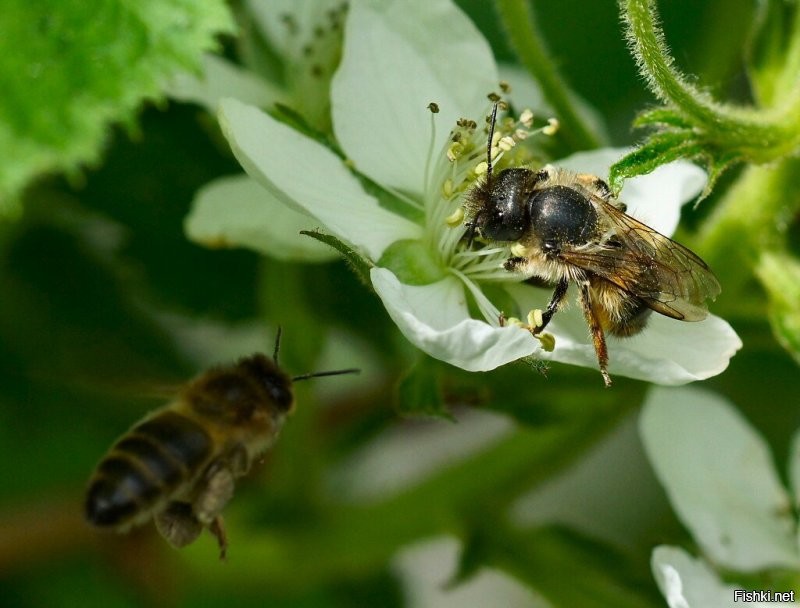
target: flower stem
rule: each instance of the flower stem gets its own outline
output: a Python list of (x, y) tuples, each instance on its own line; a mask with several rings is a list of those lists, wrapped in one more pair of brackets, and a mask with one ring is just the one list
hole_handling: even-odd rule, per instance
[(602, 139), (582, 117), (575, 102), (575, 95), (559, 73), (536, 23), (536, 16), (529, 2), (522, 0), (495, 0), (495, 7), (502, 23), (509, 37), (510, 43), (522, 63), (538, 82), (541, 87), (545, 97), (557, 114), (560, 122), (560, 133), (568, 144), (575, 149), (591, 149), (599, 147), (602, 143)]

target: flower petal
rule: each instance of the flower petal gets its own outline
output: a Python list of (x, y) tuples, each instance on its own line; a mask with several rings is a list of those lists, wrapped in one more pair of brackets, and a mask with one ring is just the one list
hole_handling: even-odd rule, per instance
[(739, 571), (752, 572), (775, 567), (800, 568), (800, 556), (795, 540), (793, 519), (790, 500), (777, 475), (766, 443), (740, 414), (722, 398), (698, 389), (655, 389), (650, 393), (640, 419), (640, 431), (646, 451), (657, 476), (665, 488), (675, 511), (711, 560), (723, 566)]
[(220, 103), (220, 124), (237, 158), (247, 173), (279, 200), (299, 211), (309, 214), (338, 236), (364, 250), (373, 260), (378, 259), (388, 245), (399, 239), (420, 237), (421, 227), (380, 207), (376, 199), (365, 193), (358, 180), (344, 165), (343, 161), (330, 150), (291, 128), (275, 120), (258, 109), (228, 97)]
[(197, 192), (190, 211), (185, 220), (185, 231), (189, 238), (208, 247), (225, 247), (242, 246), (261, 252), (277, 259), (308, 262), (327, 261), (339, 257), (335, 251), (316, 240), (299, 234), (300, 230), (309, 230), (318, 226), (318, 221), (282, 203), (250, 177), (244, 174), (218, 179), (207, 184)]
[[(708, 178), (702, 169), (687, 161), (679, 160), (659, 167), (651, 173), (626, 180), (619, 198), (628, 205), (627, 213), (664, 235), (669, 236), (673, 234), (678, 224), (681, 206), (700, 194)], [(561, 160), (554, 164), (579, 172), (607, 176), (610, 166), (631, 149), (625, 148), (607, 148), (589, 152), (581, 152)]]
[[(679, 385), (715, 376), (726, 369), (731, 358), (742, 346), (741, 340), (728, 323), (720, 318), (712, 315), (697, 323), (680, 322), (654, 313), (644, 331), (637, 335), (626, 338), (606, 336), (609, 354), (609, 373), (664, 385)], [(536, 354), (544, 359), (597, 369), (598, 363), (585, 320), (578, 305), (573, 305), (555, 315), (546, 330), (556, 338), (554, 351)], [(551, 291), (518, 284), (506, 286), (523, 313), (536, 308), (544, 309), (550, 299)]]
[[(341, 0), (246, 0), (247, 10), (258, 26), (262, 34), (276, 51), (285, 58), (295, 60), (302, 56), (304, 46), (308, 45), (314, 38), (314, 28), (327, 25), (327, 12), (341, 5)], [(287, 22), (287, 16), (291, 18), (291, 22)]]
[(265, 106), (285, 99), (285, 92), (275, 85), (259, 77), (254, 73), (241, 68), (216, 55), (207, 54), (203, 56), (203, 70), (201, 75), (186, 73), (178, 74), (167, 87), (167, 94), (175, 100), (194, 103), (204, 106), (210, 112), (215, 115), (220, 98), (233, 96), (243, 102), (259, 106)]
[(380, 3), (355, 0), (350, 3), (342, 61), (331, 86), (332, 114), (337, 139), (359, 170), (377, 182), (414, 194), (424, 192), (424, 174), (431, 138), (431, 115), (427, 107), (430, 102), (436, 102), (441, 110), (435, 117), (437, 132), (433, 153), (439, 154), (458, 117), (478, 117), (488, 106), (486, 95), (498, 87), (497, 70), (489, 45), (468, 18), (449, 0), (388, 0)]
[(431, 356), (444, 361), (468, 371), (487, 371), (540, 350), (538, 342), (528, 333), (513, 327), (494, 328), (484, 322), (469, 318), (464, 288), (461, 282), (453, 276), (435, 283), (423, 286), (411, 286), (402, 284), (392, 272), (384, 268), (375, 267), (371, 271), (372, 283), (392, 319), (410, 342)]
[(651, 567), (656, 581), (670, 608), (728, 608), (733, 605), (749, 608), (766, 608), (767, 604), (759, 602), (745, 602), (741, 599), (735, 600), (734, 594), (736, 587), (725, 584), (713, 570), (702, 560), (693, 558), (680, 548), (667, 546), (659, 546), (652, 552)]

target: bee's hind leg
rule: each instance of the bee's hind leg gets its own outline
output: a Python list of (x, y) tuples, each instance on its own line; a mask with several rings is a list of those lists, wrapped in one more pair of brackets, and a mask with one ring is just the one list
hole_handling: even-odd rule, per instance
[(606, 387), (610, 387), (612, 382), (607, 371), (608, 361), (608, 352), (603, 329), (592, 307), (590, 285), (588, 281), (585, 281), (580, 284), (580, 301), (592, 338), (601, 373)]
[(201, 533), (203, 526), (195, 515), (190, 504), (178, 501), (169, 503), (165, 509), (155, 515), (154, 520), (158, 532), (175, 548), (181, 548), (195, 541)]

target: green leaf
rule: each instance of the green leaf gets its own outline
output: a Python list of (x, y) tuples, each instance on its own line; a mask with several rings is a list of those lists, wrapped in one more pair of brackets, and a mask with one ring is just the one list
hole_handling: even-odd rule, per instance
[(326, 244), (341, 253), (345, 260), (353, 271), (363, 284), (371, 288), (370, 270), (374, 266), (369, 260), (363, 257), (350, 247), (334, 236), (329, 234), (324, 233), (318, 230), (310, 231), (302, 230), (300, 234), (310, 237)]
[(232, 30), (231, 19), (225, 3), (220, 0), (200, 3), (183, 0), (146, 0), (135, 3), (122, 3), (111, 0), (87, 3), (71, 0), (66, 2), (10, 0), (4, 3), (0, 41), (0, 145), (4, 160), (0, 167), (0, 214), (7, 214), (15, 208), (20, 189), (37, 174), (55, 171), (76, 171), (83, 163), (97, 163), (110, 122), (129, 121), (144, 98), (159, 96), (166, 80), (181, 70), (198, 69), (202, 51), (215, 48), (214, 33)]
[(617, 193), (621, 190), (625, 179), (649, 173), (662, 165), (680, 158), (692, 158), (703, 153), (704, 148), (697, 140), (695, 135), (691, 130), (675, 129), (653, 134), (638, 148), (625, 156), (611, 166), (609, 174), (610, 184), (613, 191)]
[(800, 365), (800, 260), (789, 253), (764, 252), (755, 271), (770, 296), (769, 317), (773, 331), (778, 341)]
[(430, 357), (421, 357), (412, 367), (406, 375), (402, 378), (398, 387), (396, 408), (399, 413), (409, 416), (422, 415), (444, 418), (450, 420), (454, 420), (453, 416), (445, 406), (438, 376), (436, 363)]
[(673, 109), (668, 107), (657, 107), (642, 112), (633, 120), (633, 126), (637, 128), (647, 126), (669, 126), (681, 129), (691, 129), (692, 123), (685, 116)]

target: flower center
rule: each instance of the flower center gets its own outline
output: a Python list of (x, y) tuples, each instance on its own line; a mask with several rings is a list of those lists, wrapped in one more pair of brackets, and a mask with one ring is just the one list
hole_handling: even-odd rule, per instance
[(431, 251), (438, 257), (440, 266), (461, 280), (472, 295), (481, 314), (489, 323), (497, 324), (499, 312), (483, 293), (476, 283), (487, 281), (517, 281), (518, 277), (504, 269), (503, 264), (510, 255), (510, 245), (487, 244), (477, 248), (467, 246), (465, 235), (469, 228), (465, 220), (465, 201), (469, 191), (484, 179), (488, 168), (487, 155), (491, 155), (491, 161), (495, 170), (527, 164), (534, 160), (530, 151), (517, 144), (535, 133), (553, 127), (532, 131), (534, 113), (525, 109), (517, 119), (506, 117), (496, 122), (490, 146), (488, 140), (489, 126), (488, 119), (479, 123), (466, 117), (459, 120), (439, 154), (430, 154), (426, 166), (426, 185), (424, 198), (425, 214), (425, 238)]

